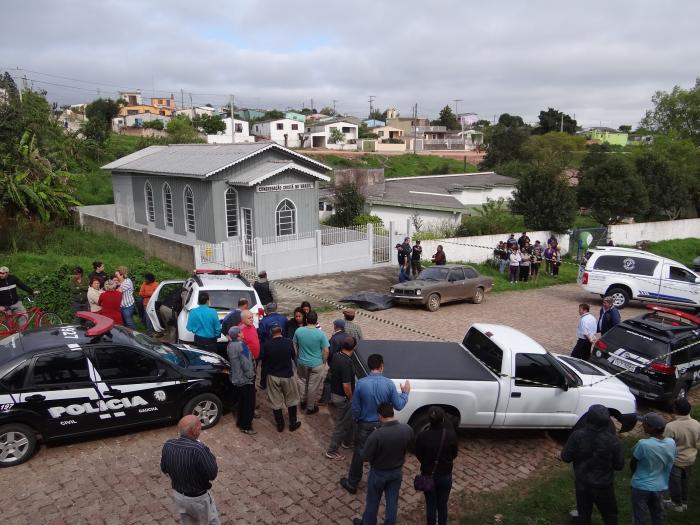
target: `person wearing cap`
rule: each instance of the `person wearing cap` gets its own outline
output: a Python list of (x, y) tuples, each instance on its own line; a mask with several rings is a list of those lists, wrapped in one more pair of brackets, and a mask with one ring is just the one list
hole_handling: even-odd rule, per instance
[[(271, 302), (265, 306), (265, 316), (259, 321), (259, 325), (257, 329), (259, 342), (261, 348), (265, 343), (271, 339), (271, 329), (274, 325), (281, 327), (283, 335), (286, 332), (287, 318), (283, 315), (277, 312), (277, 303)], [(267, 384), (267, 372), (265, 363), (261, 361), (261, 365), (260, 388), (264, 390)]]
[(342, 311), (344, 317), (345, 323), (345, 333), (355, 338), (358, 342), (363, 340), (363, 335), (361, 327), (356, 323), (354, 321), (356, 314), (355, 309), (351, 308), (347, 308)]
[(663, 492), (667, 490), (670, 474), (676, 454), (676, 445), (673, 439), (664, 436), (666, 422), (660, 414), (653, 412), (649, 412), (641, 418), (643, 430), (650, 437), (639, 440), (632, 450), (631, 469), (633, 473), (631, 481), (632, 492), (631, 497), (633, 516), (633, 523), (636, 525), (647, 524), (651, 518), (652, 525), (663, 525), (665, 521), (665, 514), (663, 502)]
[(691, 470), (696, 460), (698, 448), (700, 448), (700, 422), (690, 417), (691, 406), (687, 399), (683, 398), (675, 400), (674, 406), (675, 418), (665, 426), (664, 436), (673, 439), (676, 444), (676, 454), (670, 476), (669, 484), (671, 499), (668, 503), (668, 507), (675, 511), (683, 512), (688, 510), (688, 500)]
[(610, 525), (618, 523), (618, 511), (614, 487), (614, 471), (624, 469), (624, 455), (620, 441), (611, 425), (609, 410), (604, 405), (596, 404), (590, 407), (585, 416), (585, 424), (571, 434), (561, 452), (561, 459), (567, 463), (573, 462), (575, 478), (575, 491), (578, 516), (577, 523), (590, 524), (594, 504), (598, 508), (604, 523)]
[(23, 304), (19, 299), (17, 292), (17, 287), (29, 294), (38, 294), (38, 290), (33, 290), (14, 275), (10, 275), (10, 269), (6, 266), (0, 266), (0, 310), (9, 310), (14, 313), (26, 313), (26, 309)]
[(278, 324), (273, 324), (270, 328), (271, 337), (261, 347), (261, 358), (263, 370), (267, 372), (267, 392), (278, 432), (283, 432), (285, 425), (283, 410), (286, 407), (288, 413), (289, 423), (288, 427), (291, 432), (296, 430), (302, 425), (297, 420), (297, 409), (299, 402), (299, 395), (298, 386), (294, 374), (294, 363), (296, 355), (292, 341), (287, 338), (283, 337), (283, 328)]
[(352, 358), (356, 345), (356, 340), (352, 337), (344, 334), (341, 344), (340, 351), (330, 357), (330, 371), (328, 375), (330, 379), (330, 402), (335, 410), (335, 426), (331, 437), (329, 446), (325, 453), (326, 457), (333, 460), (344, 460), (344, 455), (338, 452), (340, 446), (351, 449), (353, 448), (354, 430), (354, 422), (352, 416), (351, 406), (355, 383), (355, 373)]
[(240, 340), (240, 327), (231, 327), (228, 332), (227, 337), (229, 341), (226, 351), (230, 365), (230, 381), (236, 388), (238, 404), (237, 409), (237, 425), (241, 432), (251, 435), (258, 433), (252, 427), (255, 408), (255, 368), (252, 353), (245, 343)]
[(254, 288), (257, 293), (260, 300), (263, 305), (266, 305), (270, 303), (278, 303), (278, 299), (276, 290), (272, 282), (267, 279), (267, 273), (263, 270), (258, 274), (258, 278), (253, 285)]

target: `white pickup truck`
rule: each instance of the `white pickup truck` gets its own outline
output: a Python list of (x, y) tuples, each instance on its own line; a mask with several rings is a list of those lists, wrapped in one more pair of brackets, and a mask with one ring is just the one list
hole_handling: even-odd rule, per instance
[(462, 343), (368, 340), (360, 342), (355, 353), (355, 366), (358, 377), (364, 377), (368, 372), (366, 364), (369, 355), (377, 353), (384, 357), (384, 375), (399, 385), (409, 378), (412, 387), (407, 405), (395, 414), (398, 420), (409, 424), (417, 431), (426, 427), (428, 406), (441, 405), (462, 428), (528, 428), (561, 429), (572, 428), (592, 404), (601, 404), (608, 408), (611, 414), (621, 420), (635, 421), (636, 401), (627, 386), (601, 369), (575, 358), (552, 355), (530, 337), (511, 327), (492, 324), (474, 324), (468, 331)]

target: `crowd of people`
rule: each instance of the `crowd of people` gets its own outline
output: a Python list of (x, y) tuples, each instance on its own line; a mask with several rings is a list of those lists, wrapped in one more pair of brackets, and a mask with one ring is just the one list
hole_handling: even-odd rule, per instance
[[(683, 513), (688, 510), (689, 485), (691, 469), (695, 462), (700, 442), (700, 422), (690, 417), (691, 405), (686, 399), (677, 399), (674, 406), (675, 419), (669, 423), (657, 412), (649, 412), (641, 418), (643, 430), (648, 437), (640, 439), (633, 448), (630, 468), (632, 472), (630, 496), (634, 525), (663, 525), (665, 521), (665, 509)], [(605, 525), (618, 525), (618, 510), (614, 484), (614, 473), (623, 469), (625, 461), (622, 446), (607, 408), (601, 405), (593, 405), (583, 417), (561, 451), (561, 459), (574, 466), (577, 524), (590, 524), (594, 505), (598, 509)]]
[[(430, 428), (415, 437), (412, 428), (395, 420), (393, 411), (402, 409), (407, 403), (411, 385), (407, 380), (398, 391), (391, 380), (383, 376), (384, 358), (377, 353), (368, 357), (369, 375), (356, 381), (354, 355), (358, 342), (363, 339), (362, 329), (355, 321), (356, 310), (348, 307), (342, 311), (343, 317), (334, 321), (332, 335), (328, 338), (319, 323), (317, 314), (308, 302), (301, 303), (289, 318), (277, 312), (277, 304), (272, 302), (265, 306), (266, 313), (255, 330), (247, 301), (243, 300), (220, 321), (209, 313), (206, 293), (200, 293), (200, 306), (190, 312), (188, 326), (197, 336), (203, 327), (210, 329), (215, 336), (223, 332), (227, 338), (226, 355), (231, 367), (230, 378), (237, 392), (236, 424), (242, 434), (255, 435), (254, 420), (261, 417), (255, 395), (264, 391), (269, 401), (272, 419), (278, 432), (295, 431), (300, 428), (299, 411), (310, 417), (318, 413), (320, 404), (330, 405), (334, 415), (334, 428), (324, 455), (332, 461), (345, 461), (344, 449), (351, 452), (347, 475), (339, 481), (340, 487), (355, 495), (363, 475), (363, 464), (368, 461), (370, 468), (367, 482), (365, 512), (353, 523), (376, 524), (380, 500), (384, 497), (386, 509), (384, 523), (395, 524), (405, 458), (410, 444), (415, 442), (422, 475), (434, 478), (434, 490), (425, 493), (427, 522), (445, 524), (447, 519), (447, 502), (451, 488), (452, 463), (457, 454), (457, 436), (444, 411), (438, 407), (430, 408)], [(219, 523), (211, 517), (217, 515), (215, 503), (209, 490), (217, 472), (215, 459), (206, 446), (197, 441), (201, 426), (186, 417), (180, 423), (180, 437), (167, 442), (163, 448), (161, 468), (172, 480), (173, 498), (183, 523)], [(217, 349), (206, 339), (195, 339), (195, 344), (213, 350)]]
[(515, 234), (511, 234), (507, 240), (499, 242), (493, 253), (494, 257), (494, 263), (498, 266), (500, 273), (505, 274), (507, 268), (510, 283), (514, 284), (518, 282), (538, 281), (543, 262), (545, 266), (544, 271), (549, 276), (558, 277), (561, 263), (561, 251), (557, 239), (553, 236), (548, 239), (546, 248), (537, 239), (533, 245), (526, 231), (519, 238), (515, 239)]
[[(410, 242), (410, 237), (405, 237), (403, 243), (396, 244), (398, 267), (399, 265), (399, 282), (404, 282), (416, 278), (422, 269), (422, 258), (423, 248), (420, 240), (416, 240), (412, 246)], [(432, 263), (436, 265), (445, 265), (447, 261), (446, 255), (442, 245), (438, 245), (435, 253), (431, 259)]]

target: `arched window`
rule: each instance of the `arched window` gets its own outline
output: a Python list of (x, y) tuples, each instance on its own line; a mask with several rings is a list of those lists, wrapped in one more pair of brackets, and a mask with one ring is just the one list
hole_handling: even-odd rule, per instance
[(276, 209), (276, 226), (277, 236), (291, 235), (296, 233), (296, 208), (292, 201), (285, 199), (280, 202)]
[(185, 216), (186, 230), (191, 233), (195, 233), (195, 211), (193, 191), (189, 185), (184, 188), (184, 206)]
[(238, 211), (238, 197), (237, 192), (234, 188), (230, 187), (226, 191), (225, 196), (227, 224), (227, 233), (228, 237), (238, 236), (239, 232)]
[(163, 184), (163, 197), (165, 218), (165, 222), (166, 226), (173, 226), (173, 213), (172, 196), (172, 192), (170, 187), (168, 183)]
[(153, 192), (151, 184), (147, 181), (145, 184), (145, 198), (146, 204), (147, 218), (148, 222), (155, 222), (155, 210), (154, 203)]

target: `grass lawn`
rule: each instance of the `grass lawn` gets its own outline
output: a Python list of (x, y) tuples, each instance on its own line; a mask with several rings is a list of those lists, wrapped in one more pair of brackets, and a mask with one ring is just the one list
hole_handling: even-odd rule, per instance
[[(486, 494), (464, 496), (460, 504), (462, 511), (458, 521), (459, 525), (486, 525), (490, 524), (515, 525), (562, 525), (571, 523), (568, 514), (575, 506), (573, 467), (562, 463), (548, 468), (542, 478), (515, 483), (504, 490)], [(619, 523), (631, 523), (630, 486), (631, 473), (628, 466), (632, 448), (637, 438), (627, 437), (622, 440), (627, 459), (626, 465), (622, 472), (616, 473), (616, 492), (619, 511)], [(698, 523), (697, 511), (700, 507), (700, 476), (696, 476), (691, 480), (689, 512), (683, 513), (667, 512), (667, 524), (689, 525)], [(692, 414), (695, 419), (700, 419), (700, 407), (695, 406)], [(593, 524), (601, 524), (600, 516), (594, 509)]]
[[(452, 158), (445, 158), (433, 155), (414, 155), (410, 153), (406, 154), (389, 156), (380, 154), (367, 154), (357, 157), (346, 157), (330, 154), (317, 154), (303, 153), (333, 168), (384, 168), (386, 178), (453, 173), (465, 173), (464, 161)], [(466, 167), (466, 173), (477, 172), (476, 166), (468, 163)]]
[(20, 251), (16, 253), (0, 254), (3, 264), (29, 286), (37, 289), (41, 292), (37, 299), (37, 305), (44, 309), (55, 312), (65, 320), (70, 319), (69, 280), (72, 268), (79, 265), (83, 268), (86, 276), (92, 271), (92, 261), (99, 260), (105, 262), (107, 274), (112, 274), (118, 265), (126, 265), (137, 289), (143, 279), (143, 273), (149, 271), (153, 273), (158, 281), (166, 279), (186, 276), (186, 272), (153, 258), (146, 260), (142, 251), (111, 236), (87, 233), (74, 228), (65, 227), (54, 230), (31, 251)]
[(700, 254), (700, 238), (688, 238), (686, 239), (680, 239), (665, 241), (651, 243), (648, 249), (652, 253), (666, 257), (682, 263), (692, 268), (692, 260)]

